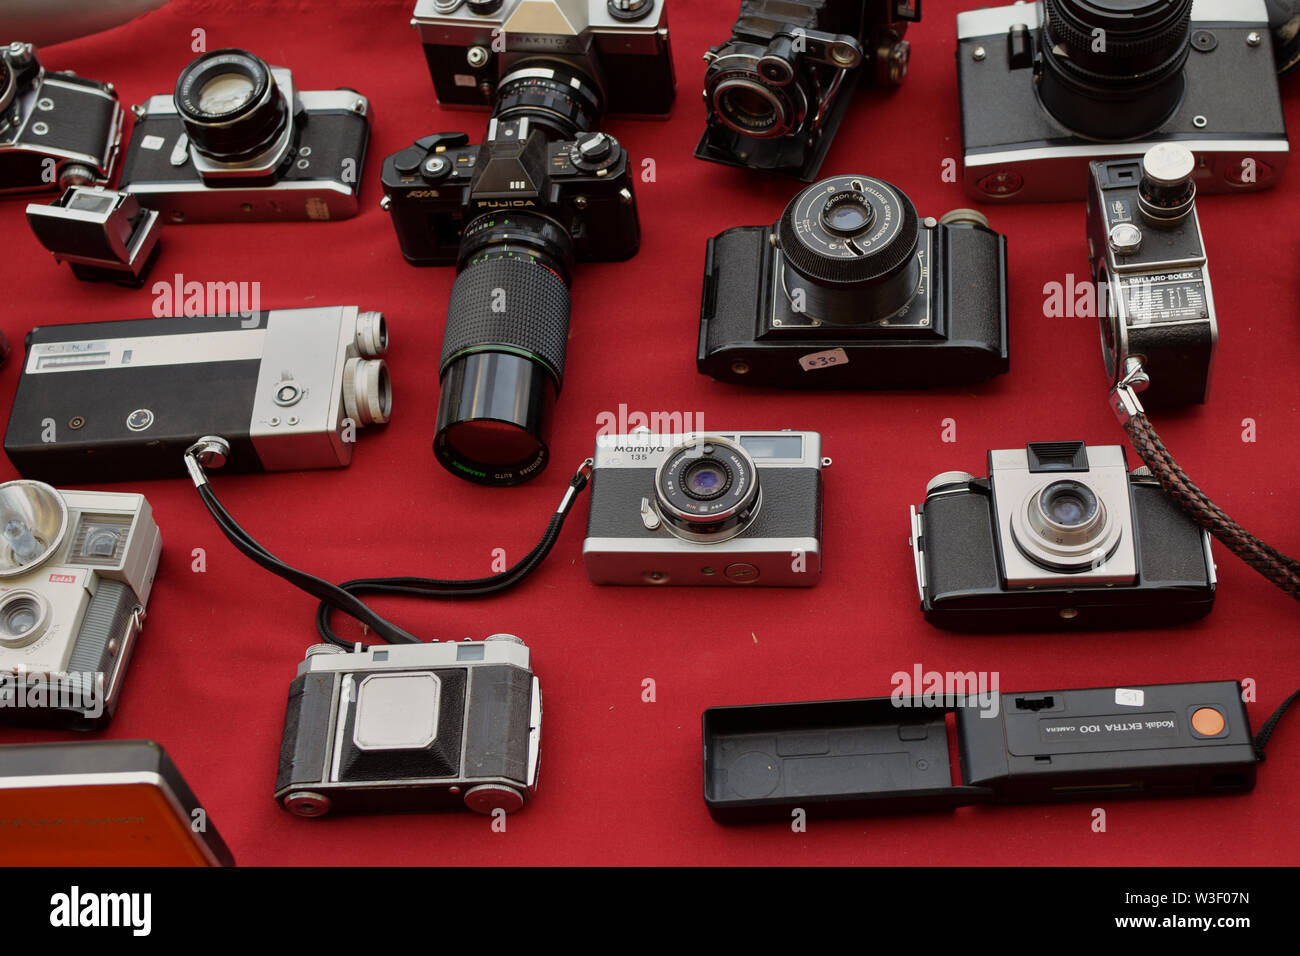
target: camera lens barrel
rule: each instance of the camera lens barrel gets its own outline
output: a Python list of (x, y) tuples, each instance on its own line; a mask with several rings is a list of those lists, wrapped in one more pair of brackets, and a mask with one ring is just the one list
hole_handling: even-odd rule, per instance
[(882, 180), (861, 176), (844, 175), (823, 180), (806, 188), (788, 205), (776, 228), (778, 245), (789, 268), (784, 277), (785, 291), (796, 311), (833, 325), (857, 325), (891, 315), (906, 305), (916, 292), (920, 277), (918, 249), (919, 223), (913, 204), (899, 189)]
[(728, 439), (705, 435), (693, 437), (665, 458), (656, 471), (654, 483), (657, 510), (672, 533), (685, 539), (707, 543), (723, 542), (739, 534), (756, 515), (761, 502), (758, 470), (751, 457), (741, 445)]
[(1184, 91), (1183, 68), (1190, 50), (1189, 32), (1192, 0), (1045, 0), (1045, 21), (1040, 36), (1042, 69), (1038, 92), (1046, 109), (1071, 131), (1097, 139), (1122, 140), (1147, 134), (1159, 127), (1176, 110)]
[(522, 63), (501, 79), (496, 93), (493, 116), (500, 120), (528, 118), (533, 126), (546, 130), (554, 140), (574, 140), (578, 134), (598, 129), (604, 114), (604, 99), (598, 85), (589, 77), (567, 64), (553, 61), (533, 60)]
[(179, 76), (174, 94), (174, 103), (185, 127), (191, 144), (198, 153), (214, 161), (233, 164), (248, 161), (267, 151), (283, 134), (291, 119), (291, 110), (268, 65), (256, 55), (240, 49), (221, 49), (204, 54), (185, 67)]

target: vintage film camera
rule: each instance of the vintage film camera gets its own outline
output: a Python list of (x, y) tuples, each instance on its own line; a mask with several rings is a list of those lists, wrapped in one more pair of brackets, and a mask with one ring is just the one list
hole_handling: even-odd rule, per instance
[(28, 204), (26, 212), (28, 221), (39, 241), (61, 261), (67, 261), (78, 279), (89, 281), (108, 281), (134, 288), (141, 288), (160, 250), (159, 239), (162, 224), (157, 211), (141, 207), (134, 196), (96, 186), (70, 186), (58, 200), (49, 204)]
[(79, 184), (109, 184), (119, 149), (123, 116), (113, 85), (81, 78), (69, 72), (47, 73), (41, 65), (36, 48), (30, 43), (14, 42), (0, 47), (0, 194), (49, 191)]
[(57, 490), (41, 482), (21, 479), (0, 484), (0, 700), (0, 723), (92, 729), (106, 725), (117, 708), (126, 669), (142, 626), (161, 550), (161, 537), (148, 501), (139, 494)]
[(38, 327), (27, 335), (27, 352), (4, 442), (5, 452), (22, 475), (55, 482), (99, 482), (184, 476), (183, 452), (201, 436), (218, 435), (231, 445), (226, 468), (248, 472), (348, 466), (359, 429), (389, 420), (392, 388), (383, 355), (388, 343), (384, 316), (348, 305), (181, 318), (144, 319)]
[(831, 460), (821, 457), (821, 437), (817, 432), (781, 431), (710, 432), (697, 434), (652, 434), (647, 430), (625, 435), (598, 435), (591, 480), (589, 520), (582, 555), (592, 582), (613, 585), (722, 585), (813, 586), (819, 582), (821, 569), (822, 470)]
[(518, 637), (498, 633), (481, 641), (375, 646), (348, 652), (328, 643), (310, 647), (290, 690), (275, 797), (282, 807), (298, 816), (317, 817), (331, 812), (426, 811), (466, 808), (485, 814), (518, 811), (533, 795), (538, 783), (542, 706), (539, 682), (530, 669), (530, 651)]
[[(675, 78), (669, 40), (666, 0), (417, 0), (410, 23), (420, 35), (439, 104), (451, 107), (495, 107), (505, 96), (506, 78), (525, 60), (535, 65), (566, 63), (580, 68), (582, 85), (597, 94), (604, 110), (614, 114), (666, 117), (675, 96)], [(540, 104), (551, 98), (562, 112), (570, 110), (565, 89), (540, 85), (522, 92)]]
[(921, 509), (912, 508), (912, 547), (922, 608), (929, 621), (947, 629), (977, 631), (1144, 627), (1175, 625), (1201, 618), (1212, 609), (1216, 581), (1208, 534), (1165, 493), (1144, 468), (1129, 473), (1122, 446), (1087, 446), (1082, 442), (1036, 442), (1019, 449), (989, 451), (989, 477), (978, 479), (966, 472), (945, 472), (930, 480)]
[(694, 155), (699, 159), (774, 172), (811, 182), (816, 176), (860, 79), (885, 86), (901, 85), (907, 70), (911, 46), (904, 38), (908, 23), (921, 20), (921, 0), (743, 0), (729, 40), (708, 50), (703, 95), (707, 112), (707, 126)]
[(133, 109), (136, 119), (119, 186), (136, 197), (142, 205), (159, 210), (169, 223), (327, 220), (349, 218), (358, 212), (358, 192), (370, 130), (369, 101), (353, 90), (297, 91), (290, 70), (270, 66), (249, 51), (223, 48), (203, 54), (181, 70), (174, 95), (156, 95)]
[(1096, 290), (1105, 366), (1114, 384), (1132, 373), (1135, 362), (1151, 383), (1143, 394), (1143, 403), (1153, 408), (1206, 402), (1218, 332), (1207, 261), (1195, 206), (1194, 155), (1179, 143), (1164, 143), (1151, 148), (1143, 158), (1092, 163), (1087, 209), (1087, 227), (1090, 264)]
[(1079, 199), (1086, 189), (1088, 161), (1143, 155), (1155, 143), (1180, 142), (1197, 156), (1195, 179), (1201, 192), (1227, 192), (1271, 187), (1284, 170), (1289, 151), (1264, 0), (1041, 0), (1031, 3), (974, 10), (958, 15), (958, 80), (961, 99), (965, 187), (982, 202)]
[(911, 201), (896, 186), (871, 177), (842, 174), (807, 187), (789, 204), (777, 225), (732, 228), (708, 241), (697, 362), (698, 371), (729, 383), (817, 388), (913, 387), (977, 382), (1008, 371), (1006, 237), (991, 230), (983, 216), (971, 210), (954, 210), (940, 219), (919, 219)]

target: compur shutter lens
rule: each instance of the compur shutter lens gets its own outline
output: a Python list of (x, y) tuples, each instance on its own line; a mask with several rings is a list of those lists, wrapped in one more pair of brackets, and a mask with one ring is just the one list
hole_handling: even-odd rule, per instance
[(204, 54), (185, 67), (178, 78), (173, 100), (194, 149), (202, 155), (216, 162), (231, 163), (245, 162), (266, 152), (280, 139), (291, 119), (289, 107), (267, 64), (254, 54), (238, 49), (223, 49)]

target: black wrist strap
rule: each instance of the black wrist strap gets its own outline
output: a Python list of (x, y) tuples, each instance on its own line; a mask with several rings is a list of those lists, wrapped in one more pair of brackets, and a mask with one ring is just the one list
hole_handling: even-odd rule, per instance
[(331, 626), (332, 612), (338, 610), (352, 617), (388, 643), (421, 643), (420, 639), (381, 616), (358, 598), (357, 594), (399, 594), (438, 598), (480, 597), (504, 591), (521, 582), (536, 569), (551, 551), (577, 498), (590, 479), (593, 462), (587, 458), (572, 477), (560, 505), (550, 519), (539, 543), (523, 558), (505, 571), (486, 577), (459, 580), (415, 577), (388, 577), (355, 579), (337, 585), (283, 562), (248, 534), (222, 505), (211, 488), (204, 466), (204, 458), (219, 464), (224, 458), (221, 439), (203, 438), (185, 452), (185, 463), (201, 498), (214, 520), (231, 543), (251, 560), (319, 600), (316, 622), (321, 639), (350, 650), (355, 644), (340, 637)]
[(1264, 723), (1255, 737), (1254, 744), (1257, 760), (1261, 761), (1265, 759), (1264, 751), (1267, 744), (1283, 715), (1300, 697), (1300, 688), (1287, 698)]

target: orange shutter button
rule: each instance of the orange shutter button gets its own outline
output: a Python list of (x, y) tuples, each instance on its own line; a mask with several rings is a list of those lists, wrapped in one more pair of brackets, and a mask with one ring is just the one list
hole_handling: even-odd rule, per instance
[(1225, 718), (1219, 710), (1211, 707), (1200, 707), (1191, 716), (1191, 727), (1199, 734), (1206, 737), (1214, 737), (1222, 733), (1226, 725)]

